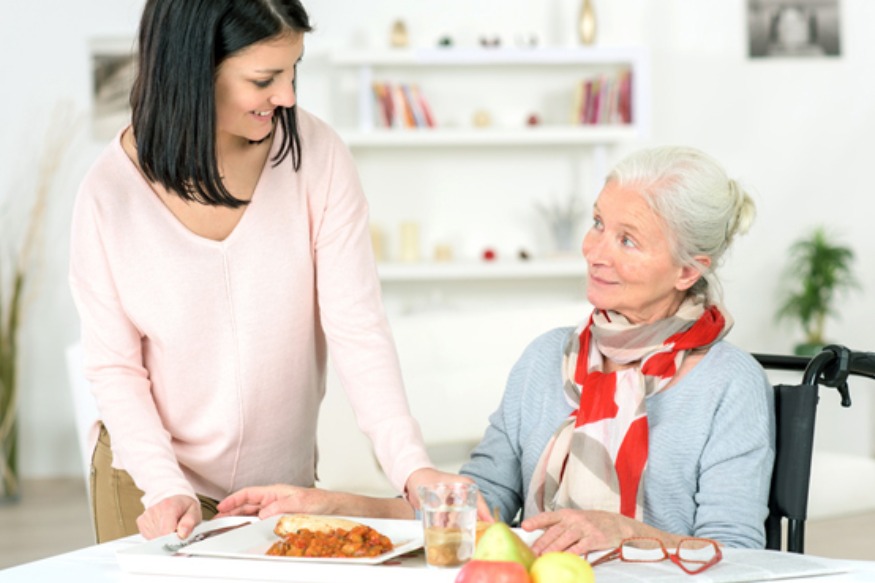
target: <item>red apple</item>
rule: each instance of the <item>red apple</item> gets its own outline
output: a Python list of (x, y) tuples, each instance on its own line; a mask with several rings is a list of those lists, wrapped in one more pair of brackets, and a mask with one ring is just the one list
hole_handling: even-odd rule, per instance
[(531, 580), (524, 566), (518, 562), (477, 560), (468, 561), (462, 568), (455, 579), (455, 583), (531, 583)]

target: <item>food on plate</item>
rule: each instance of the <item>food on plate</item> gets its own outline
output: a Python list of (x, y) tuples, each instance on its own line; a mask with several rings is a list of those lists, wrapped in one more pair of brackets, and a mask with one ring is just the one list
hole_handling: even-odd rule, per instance
[(322, 558), (359, 558), (376, 557), (392, 550), (394, 546), (389, 538), (367, 525), (339, 518), (304, 515), (286, 515), (279, 519), (273, 531), (283, 540), (275, 542), (266, 553), (271, 556)]
[(305, 514), (289, 514), (287, 515), (282, 515), (278, 520), (274, 529), (275, 534), (282, 537), (288, 534), (297, 533), (299, 530), (306, 529), (312, 532), (326, 532), (337, 529), (350, 530), (357, 526), (363, 525), (358, 522), (342, 518), (330, 516), (324, 516)]

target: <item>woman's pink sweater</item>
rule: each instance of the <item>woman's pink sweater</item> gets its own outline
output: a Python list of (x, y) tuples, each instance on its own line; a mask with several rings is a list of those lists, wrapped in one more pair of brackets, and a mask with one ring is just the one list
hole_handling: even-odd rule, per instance
[(367, 204), (349, 151), (327, 124), (300, 109), (298, 115), (303, 154), (300, 171), (294, 172), (290, 156), (277, 167), (268, 159), (249, 205), (232, 233), (223, 241), (210, 240), (191, 233), (159, 199), (124, 152), (118, 138), (99, 156), (80, 187), (73, 214), (70, 283), (81, 320), (86, 372), (103, 421), (111, 435), (115, 465), (128, 471), (144, 494), (146, 507), (174, 494), (201, 494), (220, 499), (241, 487), (279, 483), (313, 486), (317, 459), (316, 430), (319, 406), (324, 395), (328, 352), (362, 428), (393, 485), (400, 490), (412, 471), (430, 465), (417, 422), (410, 416), (397, 356), (381, 303), (380, 286), (370, 245)]

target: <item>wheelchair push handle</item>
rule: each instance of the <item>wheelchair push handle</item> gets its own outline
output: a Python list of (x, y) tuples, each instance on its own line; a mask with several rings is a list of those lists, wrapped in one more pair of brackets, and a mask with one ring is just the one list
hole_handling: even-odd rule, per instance
[(840, 394), (842, 406), (847, 407), (851, 406), (851, 401), (847, 378), (852, 374), (875, 379), (875, 353), (853, 351), (842, 345), (828, 345), (811, 359), (805, 369), (802, 380), (806, 384), (821, 384), (836, 388)]

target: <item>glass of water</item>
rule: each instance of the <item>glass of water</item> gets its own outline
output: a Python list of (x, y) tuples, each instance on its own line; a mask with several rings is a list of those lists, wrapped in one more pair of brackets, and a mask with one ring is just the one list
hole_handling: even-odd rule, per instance
[(475, 484), (465, 483), (440, 483), (418, 487), (418, 493), (420, 499), (424, 533), (424, 544), (427, 564), (436, 567), (456, 567), (471, 559), (473, 555), (476, 535), (478, 488)]

